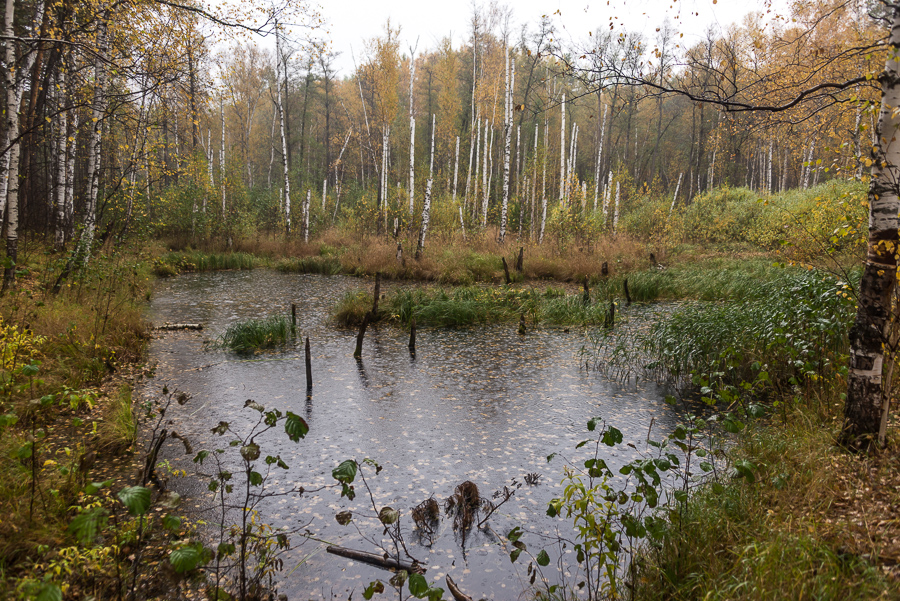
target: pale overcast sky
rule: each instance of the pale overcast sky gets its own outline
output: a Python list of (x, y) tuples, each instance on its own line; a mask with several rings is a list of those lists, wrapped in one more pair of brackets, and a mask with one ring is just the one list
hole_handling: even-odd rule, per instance
[[(599, 27), (608, 30), (611, 16), (616, 30), (641, 31), (651, 40), (656, 29), (667, 16), (679, 32), (684, 33), (686, 45), (700, 37), (709, 25), (724, 28), (735, 22), (740, 22), (744, 15), (752, 11), (766, 12), (768, 3), (764, 0), (611, 0), (594, 1), (579, 0), (517, 0), (508, 3), (513, 9), (514, 32), (524, 24), (536, 24), (544, 14), (552, 15), (562, 32), (561, 40), (582, 40)], [(342, 53), (336, 62), (341, 77), (349, 75), (353, 69), (351, 46), (358, 63), (364, 51), (364, 41), (382, 34), (387, 19), (401, 26), (401, 47), (404, 54), (408, 54), (408, 47), (418, 42), (417, 52), (434, 49), (442, 38), (452, 34), (453, 48), (458, 48), (468, 36), (469, 21), (472, 13), (472, 3), (450, 0), (320, 0), (332, 50)], [(784, 6), (784, 1), (780, 0), (775, 4)], [(558, 9), (562, 15), (553, 15)]]

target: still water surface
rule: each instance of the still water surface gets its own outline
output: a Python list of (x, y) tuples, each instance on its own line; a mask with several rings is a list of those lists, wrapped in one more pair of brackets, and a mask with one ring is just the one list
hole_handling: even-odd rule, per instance
[[(581, 463), (586, 456), (574, 446), (588, 435), (584, 426), (589, 418), (600, 415), (642, 450), (652, 419), (655, 437), (670, 431), (677, 418), (655, 385), (623, 387), (579, 366), (578, 352), (587, 340), (578, 329), (537, 328), (520, 337), (514, 325), (443, 329), (419, 328), (415, 358), (407, 351), (408, 333), (396, 327), (369, 328), (360, 363), (352, 357), (357, 333), (337, 328), (328, 321), (329, 310), (348, 291), (372, 285), (368, 281), (342, 276), (299, 275), (257, 270), (184, 275), (161, 282), (155, 291), (148, 317), (152, 323), (202, 322), (205, 331), (163, 333), (151, 342), (149, 354), (158, 367), (142, 393), (157, 396), (163, 385), (191, 394), (190, 402), (174, 409), (172, 428), (190, 439), (195, 450), (225, 447), (226, 441), (209, 432), (220, 421), (229, 421), (237, 431), (246, 430), (258, 414), (242, 407), (247, 399), (304, 416), (311, 428), (307, 437), (296, 444), (279, 431), (260, 442), (264, 454), (280, 454), (291, 469), (275, 473), (272, 490), (332, 484), (331, 472), (342, 460), (372, 458), (384, 467), (380, 475), (368, 474), (376, 505), (400, 509), (404, 535), (412, 555), (429, 566), (425, 577), (446, 589), (443, 576), (449, 574), (474, 598), (514, 599), (525, 597), (527, 560), (512, 565), (499, 537), (518, 525), (530, 533), (522, 539), (535, 553), (545, 545), (554, 564), (559, 552), (540, 536), (571, 535), (567, 521), (545, 516), (547, 501), (562, 494), (560, 482), (566, 460)], [(356, 519), (356, 527), (337, 525), (333, 515), (344, 510), (373, 515), (368, 496), (360, 493), (352, 503), (331, 488), (317, 493), (271, 499), (262, 509), (262, 520), (275, 526), (307, 526), (317, 539), (360, 550), (378, 551), (368, 539), (382, 541), (382, 530), (376, 519)], [(278, 588), (291, 599), (358, 598), (369, 581), (391, 577), (387, 572), (325, 553), (323, 542), (295, 537)], [(442, 504), (460, 482), (471, 479), (485, 497), (531, 472), (543, 475), (537, 485), (525, 485), (489, 521), (491, 528), (469, 534), (463, 547), (449, 517), (442, 519), (434, 544), (426, 546), (414, 532), (409, 510), (432, 495)], [(308, 399), (301, 342), (281, 351), (248, 357), (209, 348), (203, 343), (216, 337), (235, 321), (289, 312), (292, 301), (298, 305), (298, 329), (312, 341), (313, 395)], [(189, 477), (171, 483), (186, 499), (187, 507), (202, 510), (213, 503), (204, 478)], [(193, 473), (197, 468), (176, 442), (166, 450), (173, 467)], [(604, 457), (614, 470), (639, 452), (622, 444)], [(548, 463), (547, 455), (560, 454)]]

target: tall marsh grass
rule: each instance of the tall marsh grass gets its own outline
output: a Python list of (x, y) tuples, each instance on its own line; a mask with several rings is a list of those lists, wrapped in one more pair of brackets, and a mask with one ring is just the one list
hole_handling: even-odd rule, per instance
[[(549, 287), (543, 291), (533, 288), (491, 287), (466, 286), (449, 289), (436, 288), (396, 289), (380, 302), (377, 319), (408, 326), (414, 318), (418, 325), (446, 327), (491, 323), (516, 322), (524, 315), (529, 322), (558, 325), (584, 325), (605, 323), (609, 304), (604, 300), (585, 303), (583, 293), (567, 294), (562, 290)], [(348, 292), (333, 310), (332, 316), (337, 325), (355, 327), (372, 308), (372, 295), (366, 292)]]
[(658, 377), (684, 383), (692, 374), (715, 379), (732, 385), (754, 379), (756, 373), (764, 372), (774, 385), (782, 387), (816, 377), (832, 376), (842, 363), (840, 357), (847, 349), (847, 336), (854, 313), (853, 284), (815, 270), (786, 270), (777, 278), (745, 284), (741, 299), (722, 302), (699, 302), (686, 304), (645, 331), (636, 331), (627, 336), (606, 332), (599, 333), (595, 340), (594, 356), (595, 364), (619, 373), (630, 374), (648, 370)]
[(278, 315), (259, 319), (252, 319), (235, 323), (229, 326), (226, 330), (217, 340), (215, 346), (225, 348), (237, 353), (246, 353), (273, 348), (286, 343), (294, 333), (290, 319), (285, 316)]

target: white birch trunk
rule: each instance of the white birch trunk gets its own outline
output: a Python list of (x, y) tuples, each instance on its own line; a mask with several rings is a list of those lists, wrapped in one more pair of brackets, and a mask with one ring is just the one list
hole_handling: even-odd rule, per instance
[(433, 166), (435, 135), (436, 117), (433, 113), (431, 137), (431, 145), (429, 169), (429, 177), (426, 183), (426, 191), (423, 205), (422, 220), (422, 224), (416, 250), (415, 257), (418, 261), (424, 249), (425, 240), (429, 223), (430, 217), (431, 198), (433, 185)]
[(65, 215), (64, 219), (65, 227), (65, 238), (67, 241), (72, 239), (74, 232), (74, 187), (75, 161), (77, 138), (79, 123), (78, 115), (77, 111), (73, 110), (72, 115), (71, 134), (66, 138), (67, 151), (67, 155), (65, 181), (65, 194), (64, 207)]
[(452, 199), (455, 204), (457, 195), (458, 169), (459, 151), (460, 144), (460, 140), (459, 136), (456, 136), (455, 158), (454, 162), (453, 183), (453, 188)]
[[(96, 205), (99, 188), (101, 139), (103, 116), (105, 109), (107, 72), (108, 36), (108, 12), (104, 9), (98, 27), (98, 52), (95, 59), (94, 70), (95, 85), (92, 106), (92, 116), (91, 133), (88, 150), (87, 195), (85, 206), (84, 224), (77, 252), (80, 261), (86, 265), (89, 259), (96, 226)], [(9, 220), (13, 219), (13, 211), (12, 206), (8, 207), (10, 215)]]
[(565, 93), (562, 94), (561, 111), (561, 134), (560, 139), (561, 143), (560, 152), (560, 185), (559, 198), (561, 202), (565, 199), (566, 173), (566, 136), (565, 113)]
[(506, 234), (508, 205), (509, 203), (509, 187), (511, 146), (511, 135), (512, 131), (511, 114), (511, 87), (509, 57), (508, 49), (505, 48), (506, 86), (504, 108), (504, 144), (503, 167), (503, 185), (500, 224), (499, 237), (499, 242), (503, 244)]
[(309, 239), (309, 214), (311, 195), (311, 190), (307, 188), (307, 194), (304, 202), (302, 208), (303, 229), (304, 243), (308, 243)]
[(676, 204), (680, 188), (681, 182), (682, 182), (683, 172), (681, 172), (677, 183), (675, 193), (674, 193), (672, 202), (670, 206), (669, 215), (671, 215), (673, 211)]
[(601, 167), (605, 128), (608, 106), (604, 105), (603, 117), (602, 118), (598, 148), (597, 161), (595, 172), (595, 184), (593, 209), (596, 213), (598, 206), (598, 197), (600, 186), (600, 171)]
[(898, 216), (900, 205), (896, 184), (900, 175), (900, 141), (897, 134), (900, 127), (900, 116), (896, 109), (900, 104), (900, 66), (897, 55), (900, 44), (900, 8), (895, 5), (890, 8), (892, 22), (885, 71), (879, 78), (882, 84), (882, 100), (876, 134), (880, 143), (873, 147), (872, 174), (868, 191), (869, 213), (869, 236), (864, 271), (861, 279), (856, 318), (850, 332), (850, 360), (842, 437), (843, 443), (859, 449), (872, 448), (878, 436), (885, 404), (889, 402), (890, 391), (885, 390), (883, 376), (885, 347), (889, 343), (892, 318), (892, 299), (897, 281)]
[(540, 246), (543, 241), (545, 230), (547, 210), (546, 183), (547, 159), (549, 135), (549, 120), (545, 118), (544, 137), (543, 170), (542, 183), (542, 208), (541, 223), (538, 242)]
[[(282, 157), (284, 196), (285, 233), (289, 236), (291, 232), (291, 195), (289, 172), (287, 140), (285, 123), (284, 102), (282, 95), (282, 81), (280, 75), (282, 67), (280, 63), (285, 62), (282, 54), (280, 45), (281, 35), (276, 20), (276, 68), (277, 108), (279, 119), (282, 148)], [(224, 193), (223, 195), (223, 215), (224, 213)], [(283, 67), (286, 73), (286, 63)]]
[[(270, 158), (267, 175), (267, 189), (271, 191), (272, 185), (272, 176), (276, 151), (275, 140), (275, 134), (276, 124), (278, 121), (278, 111), (277, 108), (273, 112), (270, 136)], [(210, 174), (211, 186), (212, 184), (212, 170), (210, 164)]]
[[(226, 171), (225, 166), (226, 162), (225, 149), (225, 129), (224, 106), (224, 97), (220, 97), (220, 102), (221, 141), (221, 149), (219, 158), (220, 166), (221, 207), (223, 220), (226, 213)], [(277, 62), (276, 64), (276, 71), (277, 69)]]
[(68, 80), (67, 71), (63, 70), (56, 75), (57, 86), (58, 114), (56, 121), (56, 177), (57, 181), (56, 194), (56, 202), (55, 247), (59, 249), (64, 248), (66, 241), (67, 225), (65, 201), (66, 195), (68, 152), (68, 129), (67, 116), (68, 112), (64, 107), (67, 101), (67, 84)]
[(409, 210), (410, 218), (413, 214), (414, 208), (415, 175), (414, 171), (415, 149), (415, 127), (416, 123), (411, 110), (410, 121), (410, 148), (409, 171)]
[(613, 179), (613, 174), (610, 169), (608, 176), (608, 182), (606, 186), (604, 197), (603, 208), (604, 225), (608, 222), (609, 204), (610, 204), (611, 194)]
[(619, 215), (620, 199), (620, 182), (616, 181), (616, 190), (615, 203), (613, 217), (613, 223), (612, 232), (614, 236), (617, 232), (617, 227)]
[(482, 227), (486, 227), (486, 222), (487, 208), (489, 189), (488, 185), (489, 169), (489, 141), (488, 128), (490, 127), (491, 138), (493, 134), (493, 121), (489, 125), (486, 119), (485, 121), (483, 148), (483, 163), (481, 175), (482, 177)]

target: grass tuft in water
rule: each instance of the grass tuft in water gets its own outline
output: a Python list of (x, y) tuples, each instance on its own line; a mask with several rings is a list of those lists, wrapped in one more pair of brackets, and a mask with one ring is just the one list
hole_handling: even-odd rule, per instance
[(280, 260), (275, 264), (275, 268), (280, 271), (286, 273), (318, 274), (325, 275), (337, 275), (343, 272), (343, 267), (338, 257), (332, 256), (323, 256), (313, 256), (289, 258)]
[(216, 341), (216, 346), (240, 353), (247, 353), (276, 347), (287, 342), (292, 335), (292, 327), (289, 317), (278, 315), (260, 319), (253, 319), (232, 324), (227, 329)]
[(165, 277), (176, 275), (183, 272), (201, 272), (223, 270), (247, 270), (255, 268), (261, 264), (261, 259), (247, 253), (241, 252), (217, 253), (206, 253), (196, 251), (192, 252), (171, 252), (154, 261), (154, 271), (158, 276)]

